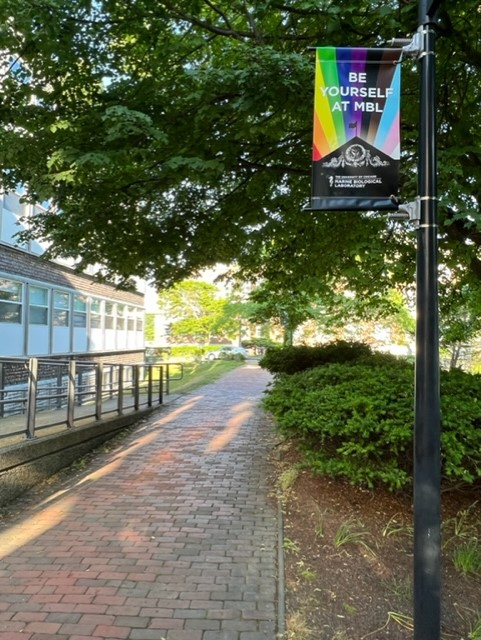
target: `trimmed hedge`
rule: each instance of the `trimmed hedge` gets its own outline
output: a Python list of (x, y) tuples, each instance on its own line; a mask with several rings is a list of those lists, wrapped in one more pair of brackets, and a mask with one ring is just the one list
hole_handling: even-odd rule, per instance
[(336, 362), (349, 362), (372, 355), (370, 347), (366, 344), (358, 342), (337, 341), (320, 346), (313, 346), (269, 347), (259, 362), (260, 366), (275, 374), (292, 374), (324, 364)]
[[(374, 354), (350, 363), (331, 363), (291, 375), (279, 375), (265, 398), (265, 407), (273, 413), (280, 430), (285, 436), (297, 438), (305, 455), (306, 464), (321, 474), (344, 477), (354, 484), (372, 487), (378, 483), (383, 483), (393, 490), (408, 486), (412, 476), (412, 451), (414, 416), (414, 368), (410, 363), (382, 354)], [(456, 371), (441, 372), (441, 384), (443, 481), (472, 484), (481, 477), (481, 376)]]

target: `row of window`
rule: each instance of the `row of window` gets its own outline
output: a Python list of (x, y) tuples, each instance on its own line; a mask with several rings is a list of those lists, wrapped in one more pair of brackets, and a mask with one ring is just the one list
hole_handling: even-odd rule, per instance
[(51, 325), (57, 327), (94, 328), (121, 331), (125, 330), (143, 332), (143, 310), (140, 308), (97, 298), (88, 297), (82, 294), (68, 292), (30, 284), (26, 286), (21, 282), (0, 277), (0, 323), (21, 324), (25, 321), (32, 325)]

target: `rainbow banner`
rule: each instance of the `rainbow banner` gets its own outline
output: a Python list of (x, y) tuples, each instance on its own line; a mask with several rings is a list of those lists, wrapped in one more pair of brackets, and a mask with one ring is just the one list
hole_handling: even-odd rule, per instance
[(396, 198), (399, 186), (400, 134), (400, 59), (401, 49), (322, 47), (316, 49), (316, 60), (313, 143), (311, 210), (382, 210), (397, 209)]

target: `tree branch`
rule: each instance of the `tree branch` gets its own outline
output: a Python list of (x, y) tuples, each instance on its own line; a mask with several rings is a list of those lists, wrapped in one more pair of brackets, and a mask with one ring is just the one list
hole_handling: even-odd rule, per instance
[(298, 169), (291, 166), (285, 165), (271, 165), (263, 164), (259, 162), (252, 162), (247, 160), (243, 158), (239, 158), (239, 165), (242, 166), (260, 171), (264, 171), (269, 173), (280, 174), (305, 175), (309, 175), (310, 171), (306, 169)]
[(223, 19), (225, 23), (227, 28), (231, 31), (235, 31), (230, 23), (230, 22), (226, 14), (217, 7), (209, 0), (204, 0), (204, 3), (208, 6)]

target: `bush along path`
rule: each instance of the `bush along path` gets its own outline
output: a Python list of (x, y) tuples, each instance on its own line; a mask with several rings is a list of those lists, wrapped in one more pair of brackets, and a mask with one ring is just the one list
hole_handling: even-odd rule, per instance
[[(409, 487), (412, 475), (412, 432), (414, 421), (414, 369), (410, 362), (384, 354), (367, 352), (355, 343), (351, 348), (341, 342), (338, 355), (339, 361), (335, 362), (335, 350), (332, 344), (325, 348), (328, 360), (322, 362), (324, 348), (311, 348), (307, 355), (305, 346), (296, 354), (292, 347), (284, 360), (279, 350), (261, 360), (261, 364), (276, 374), (276, 381), (266, 398), (265, 405), (274, 415), (280, 431), (286, 437), (295, 437), (302, 445), (307, 463), (317, 472), (346, 478), (352, 483), (370, 487), (382, 483), (392, 490)], [(446, 486), (453, 483), (473, 484), (481, 480), (481, 376), (453, 370), (441, 372), (443, 479)]]
[[(382, 354), (374, 354), (364, 345), (344, 343), (323, 347), (269, 351), (261, 363), (277, 376), (264, 404), (273, 413), (284, 440), (278, 468), (278, 488), (284, 507), (284, 544), (286, 556), (287, 637), (292, 640), (354, 640), (394, 638), (412, 638), (412, 519), (411, 496), (413, 401), (413, 368), (410, 363)], [(479, 499), (481, 459), (481, 378), (458, 371), (442, 372), (443, 414), (443, 546), (442, 639), (473, 640), (481, 639), (481, 509)]]

